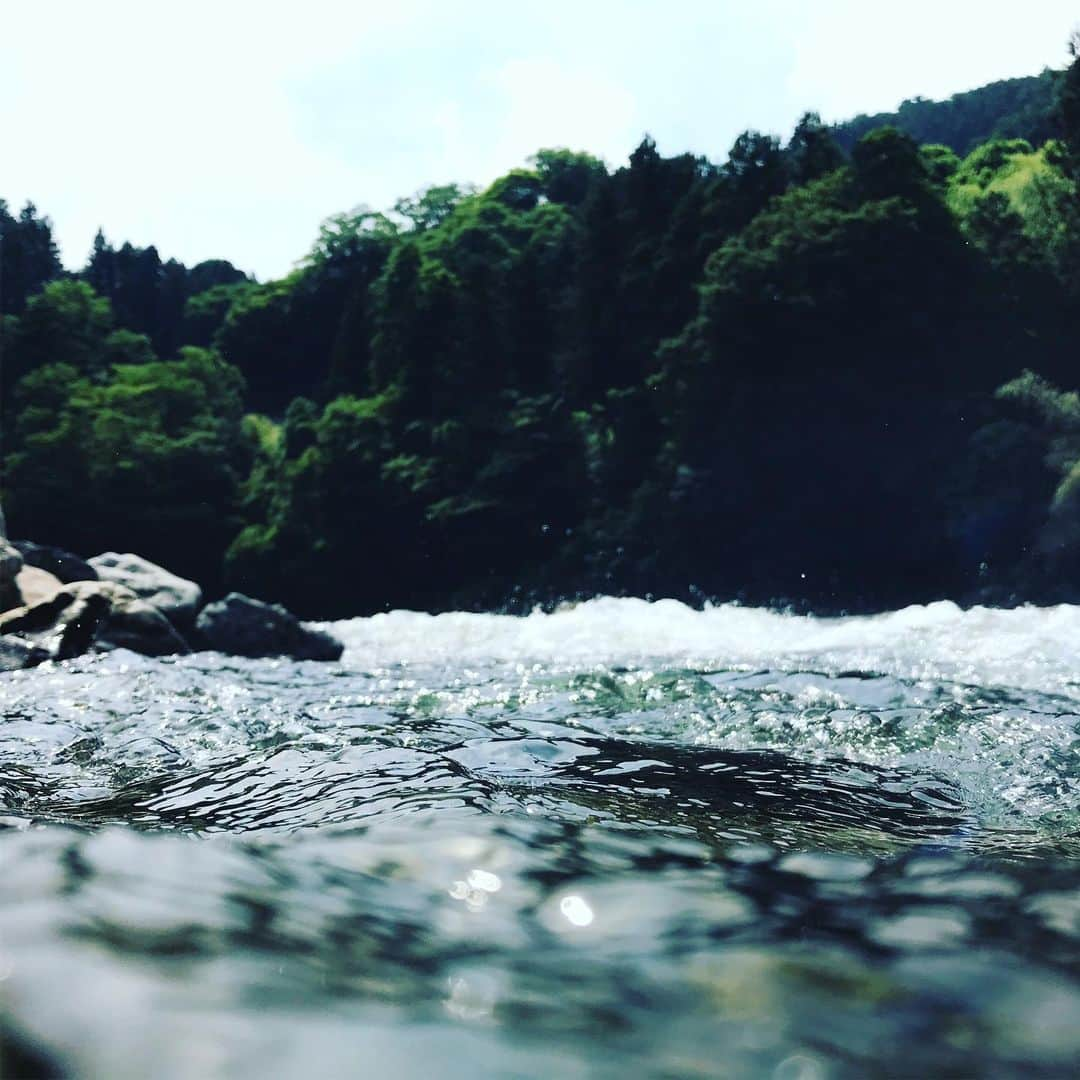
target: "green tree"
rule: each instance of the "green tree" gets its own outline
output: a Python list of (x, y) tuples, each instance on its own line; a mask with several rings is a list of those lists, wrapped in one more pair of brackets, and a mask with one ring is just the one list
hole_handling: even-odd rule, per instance
[(102, 375), (107, 365), (106, 344), (114, 324), (112, 309), (108, 300), (99, 296), (84, 282), (64, 279), (51, 282), (29, 300), (8, 346), (4, 366), (4, 385), (8, 390), (22, 376), (40, 367), (57, 363), (69, 364), (84, 374)]
[(475, 193), (475, 189), (454, 183), (432, 185), (411, 196), (397, 199), (392, 210), (407, 221), (412, 231), (423, 232), (436, 227), (446, 220), (463, 199)]
[(817, 112), (807, 112), (800, 118), (784, 151), (792, 183), (803, 184), (816, 180), (841, 167), (845, 160), (843, 153), (829, 128), (823, 124)]
[(895, 128), (884, 127), (870, 132), (857, 143), (852, 153), (853, 178), (861, 198), (866, 199), (904, 198), (915, 204), (940, 204), (940, 196), (933, 191), (927, 166), (915, 141)]
[(277, 475), (270, 498), (263, 501), (263, 517), (244, 528), (231, 545), (226, 556), (226, 575), (229, 585), (283, 602), (302, 615), (344, 615), (381, 608), (386, 596), (420, 594), (423, 571), (416, 521), (402, 514), (382, 474), (382, 463), (387, 457), (389, 427), (385, 400), (346, 397), (335, 398), (313, 422), (310, 404), (291, 409), (286, 425), (286, 444), (281, 446), (275, 465)]
[(1069, 55), (1073, 58), (1063, 76), (1058, 90), (1057, 109), (1060, 120), (1061, 136), (1068, 150), (1068, 165), (1071, 176), (1075, 179), (1080, 179), (1080, 29), (1071, 35), (1069, 43)]
[(1037, 538), (1036, 557), (1043, 561), (1042, 573), (1066, 579), (1072, 585), (1080, 585), (1080, 396), (1074, 391), (1063, 392), (1039, 375), (1027, 369), (1022, 375), (1000, 387), (996, 395), (999, 400), (1015, 407), (1033, 424), (1043, 448), (1045, 466), (1056, 480)]
[(544, 195), (553, 202), (575, 207), (583, 204), (595, 186), (607, 178), (607, 169), (601, 160), (587, 153), (548, 148), (538, 151), (531, 160), (540, 181)]
[(920, 152), (927, 172), (932, 182), (940, 189), (944, 190), (960, 167), (960, 160), (954, 151), (949, 147), (939, 144), (925, 144), (920, 147)]
[(16, 389), (18, 417), (13, 448), (6, 461), (5, 502), (14, 530), (89, 554), (105, 549), (132, 550), (212, 586), (219, 580), (221, 553), (237, 527), (236, 506), (240, 476), (248, 463), (241, 432), (243, 384), (239, 373), (206, 350), (185, 347), (175, 361), (117, 364), (105, 380), (92, 380), (70, 364), (49, 365), (26, 376)]
[(210, 347), (221, 329), (233, 304), (250, 291), (259, 287), (247, 280), (240, 282), (215, 284), (202, 291), (189, 296), (185, 302), (181, 334), (182, 340), (187, 344), (202, 347)]
[(33, 203), (27, 202), (16, 218), (10, 213), (4, 200), (0, 199), (0, 316), (21, 313), (30, 297), (44, 285), (63, 274), (57, 248), (52, 237), (52, 223), (47, 217), (40, 217)]

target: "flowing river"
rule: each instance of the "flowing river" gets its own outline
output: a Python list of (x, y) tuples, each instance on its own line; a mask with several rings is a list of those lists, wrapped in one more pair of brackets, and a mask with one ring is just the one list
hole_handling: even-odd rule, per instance
[(245, 661), (210, 653), (157, 661), (122, 651), (0, 676), (0, 1077), (214, 1078), (327, 1077), (761, 1077), (791, 1080), (879, 1076), (1073, 1076), (1080, 1057), (1080, 607), (962, 611), (948, 602), (869, 617), (818, 619), (729, 606), (696, 611), (675, 602), (603, 599), (532, 616), (392, 613), (333, 625), (348, 646), (341, 664)]

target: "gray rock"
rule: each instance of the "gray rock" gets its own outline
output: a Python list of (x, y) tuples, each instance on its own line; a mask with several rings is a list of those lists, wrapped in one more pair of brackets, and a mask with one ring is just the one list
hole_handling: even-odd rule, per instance
[(26, 565), (35, 567), (52, 573), (63, 583), (85, 580), (98, 580), (98, 574), (87, 561), (78, 556), (59, 548), (24, 540), (13, 541), (15, 546), (22, 555)]
[(63, 587), (63, 582), (53, 574), (36, 566), (27, 564), (23, 566), (15, 578), (15, 584), (18, 590), (22, 606), (31, 606), (49, 599)]
[(128, 587), (111, 582), (101, 581), (96, 583), (74, 583), (71, 587), (79, 595), (89, 595), (93, 592), (105, 592), (110, 597), (110, 607), (95, 636), (94, 647), (103, 650), (126, 648), (143, 655), (156, 656), (185, 654), (190, 651), (189, 645), (166, 615), (158, 607), (134, 594)]
[(21, 601), (15, 582), (16, 576), (23, 567), (23, 557), (15, 547), (6, 540), (0, 539), (0, 611), (19, 605)]
[(209, 647), (222, 652), (249, 657), (287, 656), (300, 660), (336, 661), (343, 653), (343, 644), (329, 634), (303, 626), (297, 618), (280, 605), (271, 605), (234, 592), (221, 601), (207, 605), (197, 618), (196, 629)]
[(8, 582), (12, 580), (22, 567), (24, 563), (23, 557), (16, 547), (6, 540), (0, 539), (0, 581)]
[(90, 558), (89, 563), (102, 581), (110, 581), (125, 586), (166, 615), (176, 626), (190, 626), (202, 601), (202, 591), (196, 583), (179, 577), (138, 555), (109, 552)]
[(111, 607), (110, 597), (104, 594), (76, 595), (73, 591), (78, 585), (70, 585), (57, 592), (50, 598), (35, 605), (19, 607), (0, 614), (0, 635), (16, 634), (44, 650), (48, 658), (60, 660), (80, 655), (90, 648), (99, 627)]
[(0, 638), (0, 672), (13, 671), (35, 666), (49, 658), (48, 652), (33, 642), (16, 635), (5, 635)]
[(0, 634), (16, 634), (39, 648), (50, 659), (66, 659), (84, 653), (93, 647), (106, 650), (123, 647), (142, 654), (155, 656), (189, 652), (189, 647), (162, 612), (136, 596), (130, 589), (112, 582), (75, 582), (64, 586), (47, 600), (3, 613), (0, 617)]

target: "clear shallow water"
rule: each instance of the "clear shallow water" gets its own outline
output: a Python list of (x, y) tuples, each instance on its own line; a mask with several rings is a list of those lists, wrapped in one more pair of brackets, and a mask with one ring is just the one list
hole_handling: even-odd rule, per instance
[(1080, 608), (960, 611), (948, 603), (866, 618), (818, 620), (731, 607), (694, 612), (676, 603), (604, 599), (545, 616), (391, 614), (336, 625), (348, 646), (342, 665), (237, 660), (210, 654), (161, 661), (120, 652), (6, 676), (0, 682), (0, 1024), (9, 1075), (140, 1077), (403, 1076), (760, 1076), (786, 1078), (958, 1075), (1073, 1075), (1080, 1047)]

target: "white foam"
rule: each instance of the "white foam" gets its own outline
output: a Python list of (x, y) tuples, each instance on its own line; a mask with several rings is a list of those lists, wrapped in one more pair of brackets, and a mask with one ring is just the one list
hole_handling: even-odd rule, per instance
[(556, 666), (663, 661), (697, 666), (810, 667), (831, 671), (849, 669), (917, 678), (945, 678), (1069, 692), (1080, 668), (1080, 607), (1065, 605), (1050, 608), (962, 609), (947, 601), (870, 616), (818, 618), (729, 605), (696, 610), (674, 600), (598, 598), (549, 613), (538, 611), (524, 617), (456, 612), (434, 615), (402, 610), (334, 623), (331, 628), (346, 644), (345, 664), (367, 670), (401, 664), (450, 664), (496, 662), (537, 662)]

